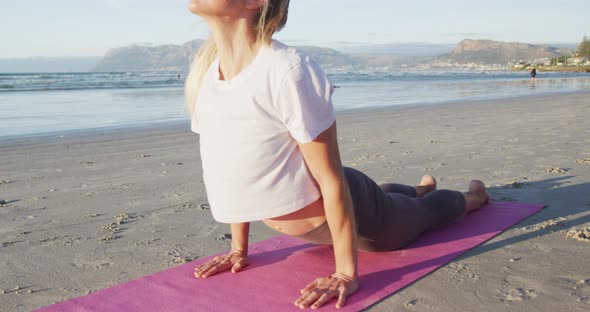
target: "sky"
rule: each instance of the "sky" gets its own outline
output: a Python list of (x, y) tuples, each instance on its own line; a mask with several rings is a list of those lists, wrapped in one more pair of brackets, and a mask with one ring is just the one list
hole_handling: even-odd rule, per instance
[[(589, 0), (571, 0), (564, 2), (552, 0), (415, 0), (411, 1), (387, 0), (291, 0), (289, 18), (286, 28), (274, 37), (290, 45), (315, 45), (335, 48), (354, 45), (398, 43), (456, 43), (466, 38), (535, 43), (579, 43), (585, 34), (590, 35), (590, 24), (588, 20)], [(0, 58), (47, 56), (103, 56), (108, 49), (135, 44), (180, 44), (198, 38), (206, 38), (209, 32), (206, 23), (186, 9), (189, 0), (0, 0)]]

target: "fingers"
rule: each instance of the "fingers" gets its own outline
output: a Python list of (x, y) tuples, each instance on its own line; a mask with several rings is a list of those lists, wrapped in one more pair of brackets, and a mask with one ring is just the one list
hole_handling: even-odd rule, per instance
[(210, 268), (215, 264), (212, 262), (208, 262), (195, 268), (195, 276), (198, 277), (202, 277), (204, 273), (210, 270)]
[(310, 307), (313, 309), (317, 309), (329, 301), (338, 296), (340, 292), (338, 289), (339, 287), (334, 283), (339, 283), (339, 281), (335, 279), (331, 279), (330, 277), (325, 277), (321, 278), (318, 278), (301, 290), (301, 296), (295, 301), (295, 305), (300, 308), (303, 309)]
[(249, 265), (247, 257), (230, 254), (225, 256), (219, 256), (214, 258), (208, 262), (199, 266), (195, 268), (194, 276), (197, 278), (205, 278), (224, 271), (231, 269), (233, 273), (239, 272)]
[(226, 258), (220, 257), (216, 257), (210, 261), (196, 268), (194, 273), (195, 277), (199, 278), (200, 277), (205, 278), (213, 275), (219, 272), (227, 270), (230, 266)]
[(316, 280), (306, 286), (302, 289), (300, 291), (301, 294), (305, 294), (308, 293), (312, 290), (316, 288), (318, 284)]
[(308, 307), (318, 299), (322, 294), (315, 290), (302, 295), (299, 299), (296, 300), (295, 305), (300, 308), (304, 309)]
[(336, 277), (329, 277), (327, 278), (319, 278), (314, 281), (301, 290), (302, 295), (295, 301), (295, 306), (304, 309), (310, 307), (313, 309), (319, 308), (330, 301), (335, 298), (337, 299), (336, 308), (341, 308), (345, 305), (347, 297), (357, 291), (359, 287), (357, 279), (353, 279), (350, 281), (345, 281)]
[[(338, 296), (339, 292), (336, 290), (332, 290), (325, 293), (316, 301), (311, 306), (312, 309), (315, 309), (320, 308), (320, 307), (334, 298)], [(342, 294), (339, 295), (342, 296)]]
[(340, 292), (336, 306), (336, 308), (340, 309), (340, 308), (344, 307), (346, 300), (347, 296), (345, 292)]
[(301, 296), (295, 303), (296, 306), (303, 309), (310, 307), (313, 309), (321, 308), (320, 307), (334, 298), (338, 297), (340, 291), (336, 290), (320, 289), (315, 289)]
[(212, 264), (208, 266), (207, 266), (201, 270), (195, 272), (195, 277), (200, 277), (205, 278), (212, 275), (216, 274), (219, 270), (220, 272), (220, 267), (224, 264), (220, 263), (216, 263), (218, 264)]

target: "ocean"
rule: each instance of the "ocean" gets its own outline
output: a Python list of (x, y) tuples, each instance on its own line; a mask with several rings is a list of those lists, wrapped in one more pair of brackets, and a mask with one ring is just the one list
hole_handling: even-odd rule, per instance
[[(52, 73), (0, 74), (0, 137), (40, 135), (63, 132), (150, 125), (175, 122), (188, 122), (183, 103), (183, 75), (179, 78), (177, 72), (134, 72), (130, 73)], [(336, 88), (333, 97), (334, 107), (338, 111), (413, 104), (440, 104), (459, 101), (495, 99), (534, 95), (583, 91), (590, 91), (590, 73), (547, 73), (541, 72), (534, 83), (529, 79), (528, 72), (501, 72), (401, 70), (391, 71), (333, 71), (327, 72)]]

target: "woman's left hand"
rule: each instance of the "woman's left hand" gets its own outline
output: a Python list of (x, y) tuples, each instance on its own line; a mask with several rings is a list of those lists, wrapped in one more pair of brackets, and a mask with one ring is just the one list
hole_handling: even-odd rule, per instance
[(346, 297), (356, 292), (359, 288), (359, 284), (357, 278), (353, 278), (340, 274), (336, 273), (331, 276), (318, 278), (301, 290), (301, 295), (295, 302), (295, 306), (304, 309), (310, 307), (313, 309), (317, 309), (334, 298), (338, 299), (336, 306), (337, 308), (341, 308), (345, 305)]

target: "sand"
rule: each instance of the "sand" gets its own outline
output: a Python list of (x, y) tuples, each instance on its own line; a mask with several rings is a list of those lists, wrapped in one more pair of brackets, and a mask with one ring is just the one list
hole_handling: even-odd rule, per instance
[[(486, 181), (493, 199), (546, 204), (545, 209), (488, 242), (372, 307), (370, 311), (587, 311), (590, 307), (590, 246), (586, 236), (590, 222), (590, 92), (499, 100), (399, 107), (338, 113), (339, 141), (344, 164), (361, 170), (379, 182), (392, 181), (414, 185), (425, 172), (437, 177), (440, 188), (464, 190), (471, 178)], [(188, 261), (227, 250), (231, 239), (228, 226), (216, 223), (211, 217), (202, 180), (197, 135), (190, 133), (187, 124), (146, 128), (136, 128), (0, 140), (0, 311), (26, 311), (78, 296), (172, 267)], [(257, 221), (252, 227), (250, 240), (254, 242), (276, 235)]]

